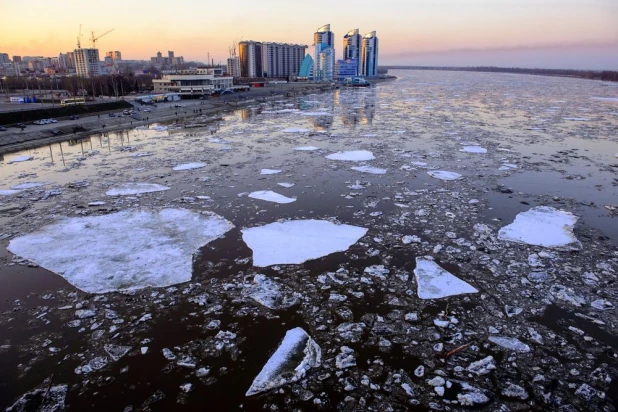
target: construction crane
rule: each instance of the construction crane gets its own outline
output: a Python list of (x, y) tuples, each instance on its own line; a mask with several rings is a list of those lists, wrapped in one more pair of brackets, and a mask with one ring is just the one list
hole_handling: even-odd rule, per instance
[(79, 31), (77, 39), (77, 48), (80, 49), (81, 49), (81, 44), (82, 30), (82, 26), (80, 23), (79, 30)]
[(92, 32), (91, 43), (92, 41), (92, 48), (96, 48), (96, 41), (100, 39), (102, 37), (106, 35), (115, 30), (116, 29), (111, 29), (100, 35), (95, 38), (94, 32)]

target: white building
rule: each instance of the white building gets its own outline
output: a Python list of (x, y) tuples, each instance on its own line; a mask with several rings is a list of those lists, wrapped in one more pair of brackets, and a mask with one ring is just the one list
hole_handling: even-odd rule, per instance
[(229, 89), (233, 87), (233, 77), (220, 75), (222, 69), (212, 68), (200, 68), (189, 70), (182, 70), (172, 74), (164, 74), (161, 79), (153, 79), (154, 93), (179, 93), (180, 95), (209, 94), (217, 90)]
[(227, 73), (229, 76), (236, 77), (241, 77), (240, 59), (238, 56), (234, 56), (227, 59)]
[(99, 57), (99, 50), (91, 48), (83, 48), (74, 50), (74, 55), (76, 70), (78, 76), (86, 77), (90, 77), (97, 76), (101, 75), (101, 69)]
[(370, 77), (378, 75), (378, 39), (376, 35), (376, 31), (372, 31), (364, 36), (362, 40), (361, 62), (360, 69), (360, 75)]

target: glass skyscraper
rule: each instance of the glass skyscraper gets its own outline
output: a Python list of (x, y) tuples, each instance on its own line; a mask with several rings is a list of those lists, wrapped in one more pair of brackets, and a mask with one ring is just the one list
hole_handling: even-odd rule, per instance
[(378, 39), (376, 35), (376, 31), (373, 31), (363, 36), (362, 43), (361, 57), (360, 74), (362, 76), (369, 77), (378, 76)]
[(333, 80), (335, 73), (335, 60), (334, 37), (334, 33), (330, 29), (330, 23), (319, 28), (314, 34), (314, 68), (313, 72), (315, 80)]

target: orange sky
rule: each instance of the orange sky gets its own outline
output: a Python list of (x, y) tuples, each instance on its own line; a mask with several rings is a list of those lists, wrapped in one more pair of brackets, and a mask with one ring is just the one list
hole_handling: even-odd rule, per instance
[[(574, 51), (604, 47), (607, 53), (618, 52), (618, 2), (614, 0), (499, 0), (417, 0), (413, 2), (398, 0), (357, 0), (351, 12), (348, 3), (319, 0), (309, 1), (304, 5), (281, 0), (267, 0), (259, 3), (242, 0), (230, 0), (226, 2), (196, 2), (188, 0), (169, 1), (151, 0), (144, 2), (109, 0), (64, 0), (60, 2), (31, 0), (26, 3), (14, 1), (1, 1), (0, 51), (11, 55), (32, 55), (55, 56), (75, 48), (80, 22), (83, 26), (82, 44), (88, 45), (91, 31), (99, 34), (113, 28), (113, 32), (101, 38), (97, 43), (102, 55), (109, 50), (121, 50), (124, 59), (146, 59), (160, 51), (174, 50), (177, 56), (205, 61), (209, 53), (216, 63), (228, 58), (228, 48), (237, 40), (256, 40), (311, 44), (313, 32), (321, 25), (329, 23), (337, 38), (336, 48), (340, 57), (341, 37), (350, 29), (359, 28), (362, 34), (376, 29), (380, 42), (380, 63), (401, 64), (414, 64), (419, 53), (448, 55), (450, 50), (471, 50), (488, 58), (494, 51), (522, 50), (542, 46), (564, 51), (564, 57), (572, 59)], [(609, 69), (616, 64), (616, 57), (608, 56), (606, 63)]]

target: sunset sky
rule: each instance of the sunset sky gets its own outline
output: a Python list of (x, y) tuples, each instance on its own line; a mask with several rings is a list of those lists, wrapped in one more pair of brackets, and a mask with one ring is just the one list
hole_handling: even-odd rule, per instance
[(15, 0), (0, 0), (0, 51), (11, 55), (35, 55), (52, 56), (75, 49), (80, 23), (83, 27), (82, 45), (88, 45), (91, 31), (100, 34), (113, 28), (113, 32), (101, 38), (97, 44), (102, 56), (109, 50), (120, 50), (124, 59), (147, 59), (160, 51), (165, 55), (169, 49), (188, 60), (206, 61), (209, 52), (215, 63), (224, 62), (234, 41), (247, 40), (286, 42), (311, 45), (314, 31), (328, 22), (337, 39), (336, 52), (340, 59), (342, 37), (349, 30), (359, 28), (362, 34), (376, 30), (380, 41), (380, 64), (464, 66), (480, 65), (618, 70), (618, 0), (357, 0), (350, 2), (315, 0), (304, 2), (277, 0), (252, 1), (242, 0), (215, 1), (167, 0), (128, 1), (110, 0), (64, 0), (57, 2), (37, 0), (22, 2)]

